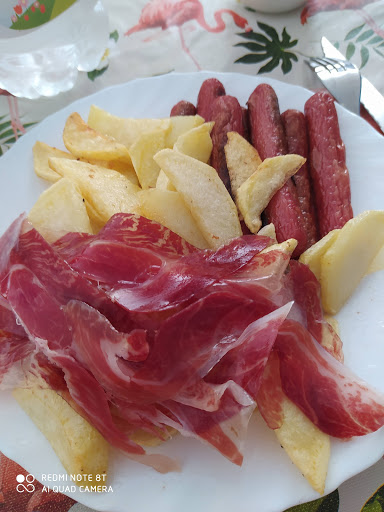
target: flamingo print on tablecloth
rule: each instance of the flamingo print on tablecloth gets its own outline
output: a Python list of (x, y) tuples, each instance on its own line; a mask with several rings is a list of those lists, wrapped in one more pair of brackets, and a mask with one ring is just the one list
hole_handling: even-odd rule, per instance
[(12, 129), (14, 133), (16, 141), (18, 138), (18, 129), (21, 133), (25, 134), (25, 129), (20, 120), (19, 115), (18, 107), (17, 98), (12, 95), (8, 92), (3, 89), (0, 89), (0, 95), (6, 96), (7, 98), (9, 109), (11, 124)]
[(126, 37), (136, 32), (159, 27), (164, 30), (174, 26), (178, 27), (182, 48), (193, 61), (200, 71), (200, 66), (187, 47), (182, 30), (182, 26), (189, 21), (195, 20), (204, 30), (215, 33), (224, 31), (226, 24), (222, 15), (227, 15), (232, 18), (235, 24), (239, 27), (247, 31), (251, 30), (246, 19), (229, 9), (223, 9), (217, 10), (214, 14), (216, 25), (211, 26), (206, 22), (204, 14), (204, 8), (199, 0), (152, 0), (142, 9), (139, 22), (125, 33)]
[(306, 4), (301, 13), (301, 23), (304, 24), (308, 21), (308, 18), (319, 12), (326, 11), (341, 10), (352, 9), (357, 11), (362, 16), (365, 21), (376, 34), (384, 38), (384, 31), (377, 25), (375, 21), (363, 8), (363, 7), (368, 4), (374, 3), (379, 0), (307, 0)]

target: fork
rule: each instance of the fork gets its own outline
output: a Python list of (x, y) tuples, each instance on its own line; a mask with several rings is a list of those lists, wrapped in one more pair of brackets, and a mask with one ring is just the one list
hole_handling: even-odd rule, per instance
[(339, 103), (352, 112), (359, 115), (360, 111), (361, 76), (358, 68), (351, 62), (346, 60), (331, 58), (316, 58), (308, 59), (306, 62), (315, 73), (323, 84)]

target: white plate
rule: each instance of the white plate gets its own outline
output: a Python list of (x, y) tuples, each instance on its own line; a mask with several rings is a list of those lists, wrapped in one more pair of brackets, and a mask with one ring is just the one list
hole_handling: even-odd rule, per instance
[[(146, 467), (132, 463), (119, 454), (113, 454), (108, 480), (114, 491), (98, 495), (82, 492), (65, 492), (79, 502), (101, 511), (116, 512), (138, 511), (155, 512), (245, 512), (253, 509), (259, 512), (280, 512), (293, 505), (319, 498), (286, 456), (272, 432), (268, 430), (256, 415), (251, 422), (243, 468), (234, 466), (212, 449), (196, 441), (177, 437), (158, 449), (178, 458), (182, 465), (182, 472), (161, 475)], [(243, 106), (255, 87), (261, 82), (270, 83), (277, 91), (282, 112), (288, 108), (302, 109), (311, 92), (304, 89), (268, 79), (236, 74), (217, 74), (203, 72), (188, 74), (172, 74), (159, 77), (134, 81), (107, 89), (80, 100), (48, 118), (28, 133), (8, 152), (0, 159), (0, 234), (18, 214), (29, 209), (45, 186), (33, 173), (31, 148), (37, 139), (62, 148), (61, 135), (67, 115), (77, 110), (86, 120), (90, 104), (96, 104), (116, 115), (143, 117), (167, 116), (172, 106), (182, 98), (195, 102), (200, 85), (205, 78), (215, 76), (223, 82), (228, 93), (236, 96)], [(367, 277), (339, 316), (346, 363), (360, 376), (384, 392), (384, 295), (384, 271)], [(342, 108), (338, 108), (342, 135), (346, 145), (351, 180), (353, 204), (355, 214), (368, 209), (384, 209), (384, 178), (383, 169), (384, 139), (362, 120)], [(0, 450), (41, 480), (43, 475), (65, 474), (48, 443), (13, 400), (8, 392), (0, 395), (2, 418), (0, 424)], [(346, 443), (334, 441), (325, 493), (331, 492), (347, 479), (375, 463), (384, 453), (384, 428), (376, 433)]]

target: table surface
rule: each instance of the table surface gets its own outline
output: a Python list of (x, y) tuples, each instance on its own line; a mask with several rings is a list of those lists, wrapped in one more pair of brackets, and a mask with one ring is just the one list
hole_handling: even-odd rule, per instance
[[(355, 63), (380, 92), (384, 92), (384, 0), (308, 0), (305, 13), (302, 8), (283, 14), (265, 15), (235, 0), (154, 0), (101, 0), (109, 15), (110, 36), (108, 47), (97, 69), (79, 74), (74, 89), (54, 97), (31, 100), (0, 96), (0, 155), (8, 150), (24, 130), (28, 130), (47, 116), (74, 101), (111, 85), (122, 83), (138, 77), (148, 77), (171, 72), (187, 72), (201, 70), (234, 72), (271, 77), (315, 90), (321, 86), (304, 61), (311, 56), (321, 56), (320, 38), (324, 35)], [(343, 484), (332, 494), (312, 503), (295, 507), (289, 512), (384, 512), (384, 461), (380, 460), (377, 464)], [(42, 492), (38, 484), (33, 495), (18, 494), (15, 489), (16, 476), (28, 473), (0, 453), (0, 511), (13, 512), (90, 512), (87, 508), (60, 494)], [(261, 57), (256, 43), (267, 40), (279, 42)], [(244, 18), (256, 37), (249, 40), (244, 29), (238, 26), (240, 17)], [(192, 17), (187, 4), (200, 4), (200, 15)], [(15, 1), (15, 4), (24, 10), (33, 2)], [(12, 126), (11, 119), (16, 114), (21, 122), (20, 126)], [(215, 13), (222, 8), (226, 10), (220, 23)], [(45, 2), (34, 2), (39, 9)]]

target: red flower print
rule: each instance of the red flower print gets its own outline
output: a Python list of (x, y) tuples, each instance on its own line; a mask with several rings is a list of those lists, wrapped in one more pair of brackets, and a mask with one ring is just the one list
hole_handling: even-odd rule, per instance
[(14, 12), (15, 10), (16, 14), (21, 15), (22, 11), (22, 7), (19, 5), (18, 5), (14, 7)]
[(44, 4), (42, 4), (41, 3), (40, 8), (41, 13), (45, 13), (45, 11), (46, 9)]

